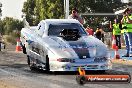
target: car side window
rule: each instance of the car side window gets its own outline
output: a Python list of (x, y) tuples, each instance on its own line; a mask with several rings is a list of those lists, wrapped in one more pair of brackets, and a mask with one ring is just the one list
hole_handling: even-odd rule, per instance
[(43, 34), (45, 29), (45, 24), (44, 23), (40, 23), (38, 26), (38, 27), (37, 31), (36, 31), (39, 36), (42, 37)]
[(41, 24), (38, 29), (39, 31), (41, 27)]

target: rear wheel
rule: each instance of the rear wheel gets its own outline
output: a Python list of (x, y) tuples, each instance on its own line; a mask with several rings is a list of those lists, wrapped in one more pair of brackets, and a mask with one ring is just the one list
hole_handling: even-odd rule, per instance
[(46, 66), (45, 64), (46, 68), (46, 71), (49, 71), (50, 69), (49, 62), (49, 58), (47, 54), (46, 56)]
[(131, 76), (132, 75), (128, 74), (129, 75), (128, 82), (129, 83), (131, 83)]

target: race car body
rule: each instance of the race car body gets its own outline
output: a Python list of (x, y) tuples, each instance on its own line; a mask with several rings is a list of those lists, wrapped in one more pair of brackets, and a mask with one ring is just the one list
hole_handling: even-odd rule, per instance
[(50, 71), (78, 71), (76, 70), (80, 67), (86, 70), (106, 70), (111, 69), (111, 65), (110, 58), (108, 50), (106, 46), (103, 42), (92, 36), (88, 36), (83, 27), (77, 20), (73, 19), (48, 19), (41, 21), (38, 25), (38, 26), (27, 28), (23, 28), (21, 31), (21, 36), (20, 38), (22, 43), (23, 51), (23, 52), (27, 54), (28, 58), (28, 63), (31, 69), (36, 68), (42, 69)]

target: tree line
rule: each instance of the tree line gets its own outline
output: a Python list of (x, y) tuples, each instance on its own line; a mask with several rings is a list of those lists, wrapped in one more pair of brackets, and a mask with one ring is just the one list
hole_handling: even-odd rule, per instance
[(13, 32), (18, 32), (22, 29), (23, 25), (23, 22), (17, 19), (15, 19), (11, 17), (7, 17), (1, 20), (0, 18), (0, 33), (3, 35), (8, 35)]
[[(65, 13), (64, 12), (64, 0), (27, 0), (26, 2), (25, 0), (22, 11), (26, 16), (27, 21), (28, 21), (31, 26), (33, 25), (37, 25), (41, 20), (48, 19), (52, 19), (50, 18), (57, 19), (64, 18)], [(70, 6), (70, 10), (74, 7), (76, 7), (78, 9), (79, 13), (84, 13), (101, 12), (106, 12), (104, 13), (111, 12), (109, 13), (113, 12), (113, 8), (116, 8), (123, 5), (121, 2), (121, 0), (69, 0)], [(23, 26), (23, 25), (22, 21), (9, 17), (7, 17), (2, 20), (0, 20), (0, 32), (3, 34), (9, 34), (14, 31), (20, 31)], [(84, 19), (88, 22), (90, 21), (91, 22), (89, 18)], [(100, 22), (94, 19), (93, 24), (95, 20), (96, 22), (94, 23)], [(0, 11), (1, 12), (2, 12), (1, 8)], [(70, 12), (71, 14), (71, 11)]]
[(1, 34), (4, 41), (4, 43), (9, 43), (16, 44), (16, 39), (20, 37), (20, 31), (23, 27), (23, 22), (17, 19), (16, 19), (9, 17), (5, 17), (5, 18), (1, 20), (0, 18), (0, 34)]
[[(60, 19), (65, 17), (64, 8), (64, 0), (26, 0), (24, 3), (22, 11), (25, 15), (27, 20), (31, 26), (33, 25), (37, 25), (41, 20), (48, 19)], [(93, 13), (97, 12), (108, 13), (112, 13), (115, 8), (125, 5), (121, 3), (121, 0), (69, 0), (70, 5), (69, 6), (70, 12), (71, 14), (71, 9), (75, 7), (78, 9), (79, 13)], [(0, 19), (0, 33), (3, 35), (10, 35), (9, 38), (12, 39), (14, 39), (10, 37), (18, 37), (20, 35), (20, 31), (23, 27), (23, 22), (17, 19), (15, 19), (11, 17), (7, 17), (3, 19)], [(87, 24), (91, 24), (90, 23), (94, 26), (96, 26), (102, 19), (95, 17), (85, 17), (85, 20)], [(0, 15), (2, 12), (1, 7), (0, 9)], [(2, 8), (2, 3), (1, 6)]]
[[(65, 13), (64, 12), (64, 0), (27, 0), (24, 4), (22, 12), (25, 14), (26, 14), (26, 18), (30, 25), (34, 25), (38, 24), (40, 20), (55, 18), (55, 19), (60, 18), (64, 18)], [(94, 13), (92, 12), (112, 13), (114, 8), (116, 8), (124, 5), (125, 4), (121, 3), (121, 0), (69, 0), (70, 6), (70, 10), (74, 7), (76, 7), (78, 9), (79, 13)]]

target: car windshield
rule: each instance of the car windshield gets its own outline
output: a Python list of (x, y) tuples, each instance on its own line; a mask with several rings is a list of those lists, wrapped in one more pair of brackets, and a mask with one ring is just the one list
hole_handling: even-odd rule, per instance
[(59, 36), (61, 31), (65, 29), (69, 30), (73, 29), (74, 30), (78, 30), (79, 31), (79, 35), (82, 36), (83, 35), (87, 35), (85, 31), (84, 32), (84, 28), (79, 24), (75, 23), (63, 23), (59, 24), (50, 24), (49, 26), (48, 35), (51, 36)]

